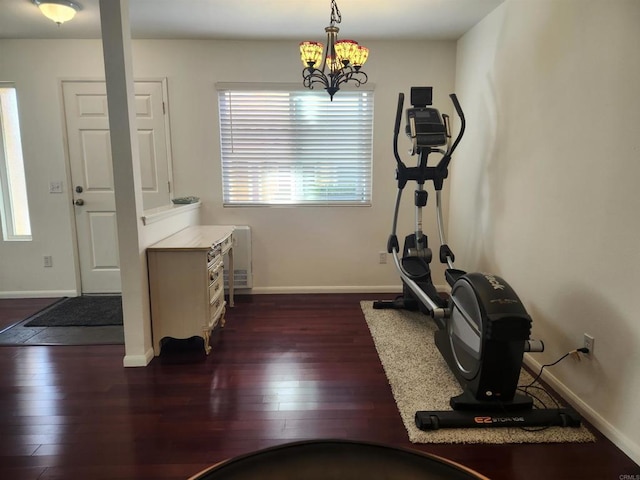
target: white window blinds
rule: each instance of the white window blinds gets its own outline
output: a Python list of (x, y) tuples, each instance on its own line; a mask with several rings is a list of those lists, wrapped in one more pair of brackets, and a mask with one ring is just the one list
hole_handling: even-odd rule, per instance
[(331, 102), (326, 91), (244, 90), (243, 89), (219, 89), (219, 104), (223, 190), (223, 205), (369, 205), (371, 200), (372, 133), (373, 127), (373, 91), (340, 91)]

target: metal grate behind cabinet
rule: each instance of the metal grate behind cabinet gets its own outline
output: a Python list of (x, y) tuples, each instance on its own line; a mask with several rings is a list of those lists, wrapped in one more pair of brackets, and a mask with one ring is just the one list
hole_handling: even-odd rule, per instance
[[(251, 234), (251, 230), (249, 226), (236, 226), (233, 235), (234, 275), (234, 289), (245, 289), (252, 288), (253, 281), (252, 276), (252, 257)], [(228, 288), (228, 258), (225, 257), (225, 265), (224, 276), (225, 288)]]

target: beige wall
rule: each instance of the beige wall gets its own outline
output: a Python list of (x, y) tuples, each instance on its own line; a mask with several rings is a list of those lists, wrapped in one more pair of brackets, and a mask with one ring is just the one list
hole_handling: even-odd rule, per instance
[(640, 458), (640, 414), (637, 406), (640, 395), (640, 299), (638, 283), (640, 279), (640, 194), (637, 187), (640, 176), (640, 97), (637, 90), (640, 83), (640, 3), (634, 0), (592, 1), (507, 1), (457, 42), (456, 90), (468, 115), (468, 133), (453, 164), (450, 215), (450, 239), (462, 268), (491, 271), (504, 277), (518, 291), (534, 320), (534, 336), (544, 339), (547, 352), (534, 355), (538, 364), (549, 363), (582, 344), (585, 331), (596, 337), (594, 355), (581, 363), (570, 358), (550, 369), (548, 378), (603, 431), (638, 462)]
[[(201, 217), (203, 223), (251, 225), (253, 235), (254, 291), (261, 292), (329, 291), (386, 291), (399, 287), (399, 280), (391, 263), (379, 266), (378, 253), (386, 248), (395, 196), (395, 167), (391, 145), (393, 124), (398, 91), (408, 92), (412, 85), (435, 85), (436, 101), (450, 111), (447, 95), (452, 91), (455, 73), (455, 42), (366, 42), (373, 52), (366, 69), (375, 88), (373, 183), (373, 207), (223, 208), (221, 202), (216, 82), (301, 82), (301, 69), (296, 42), (266, 42), (163, 40), (133, 40), (134, 77), (139, 78), (167, 78), (168, 88), (175, 195), (198, 195), (203, 201)], [(101, 42), (97, 40), (0, 40), (0, 80), (16, 81), (20, 108), (30, 206), (33, 224), (33, 242), (0, 242), (0, 296), (29, 296), (75, 294), (78, 288), (74, 263), (73, 213), (68, 188), (60, 88), (62, 79), (96, 79), (104, 77)], [(401, 232), (411, 230), (412, 217), (411, 194), (408, 190)], [(65, 194), (48, 194), (49, 181), (65, 181)], [(42, 255), (53, 255), (54, 268), (42, 268)], [(431, 216), (429, 228), (436, 228)]]

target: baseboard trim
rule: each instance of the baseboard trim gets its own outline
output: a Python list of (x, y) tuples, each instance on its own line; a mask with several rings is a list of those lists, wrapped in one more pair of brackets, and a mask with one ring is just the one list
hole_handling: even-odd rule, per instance
[[(397, 294), (402, 293), (402, 285), (383, 285), (381, 286), (301, 286), (279, 287), (254, 287), (251, 289), (238, 290), (238, 293), (263, 294), (312, 294), (335, 293), (392, 293)], [(447, 291), (449, 286), (443, 285), (436, 285), (436, 289), (440, 291)]]
[(46, 290), (44, 291), (6, 291), (0, 292), (0, 298), (46, 298), (69, 297), (75, 297), (80, 294), (75, 290)]
[[(640, 465), (640, 446), (624, 434), (581, 399), (555, 376), (547, 370), (542, 373), (541, 378), (553, 388), (557, 392), (590, 423), (627, 455), (636, 463)], [(533, 372), (539, 372), (543, 366), (529, 355), (525, 353), (524, 362)]]
[(123, 367), (144, 367), (148, 365), (154, 357), (154, 353), (153, 348), (148, 349), (144, 355), (126, 355), (123, 359)]
[[(402, 293), (402, 285), (383, 285), (381, 286), (294, 286), (272, 287), (255, 287), (251, 289), (247, 289), (235, 288), (235, 294), (290, 294), (355, 293)], [(43, 298), (74, 297), (81, 294), (74, 290), (51, 290), (49, 291), (30, 291), (0, 292), (0, 298)], [(437, 291), (450, 291), (449, 285), (436, 285)]]
[(254, 287), (250, 290), (252, 294), (312, 294), (335, 293), (397, 293), (401, 292), (401, 286), (397, 285), (391, 286), (310, 286)]

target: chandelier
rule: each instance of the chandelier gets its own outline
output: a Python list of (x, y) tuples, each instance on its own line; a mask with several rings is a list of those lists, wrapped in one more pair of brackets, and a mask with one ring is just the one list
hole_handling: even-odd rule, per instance
[(339, 28), (335, 25), (341, 23), (341, 14), (335, 0), (331, 0), (331, 7), (330, 26), (326, 27), (327, 39), (326, 47), (321, 42), (305, 41), (300, 43), (301, 60), (304, 66), (303, 73), (303, 85), (312, 90), (315, 84), (321, 84), (329, 94), (332, 101), (334, 94), (338, 91), (341, 84), (352, 81), (358, 86), (367, 82), (368, 77), (361, 69), (368, 57), (369, 52), (368, 48), (362, 46), (353, 40), (337, 40)]

